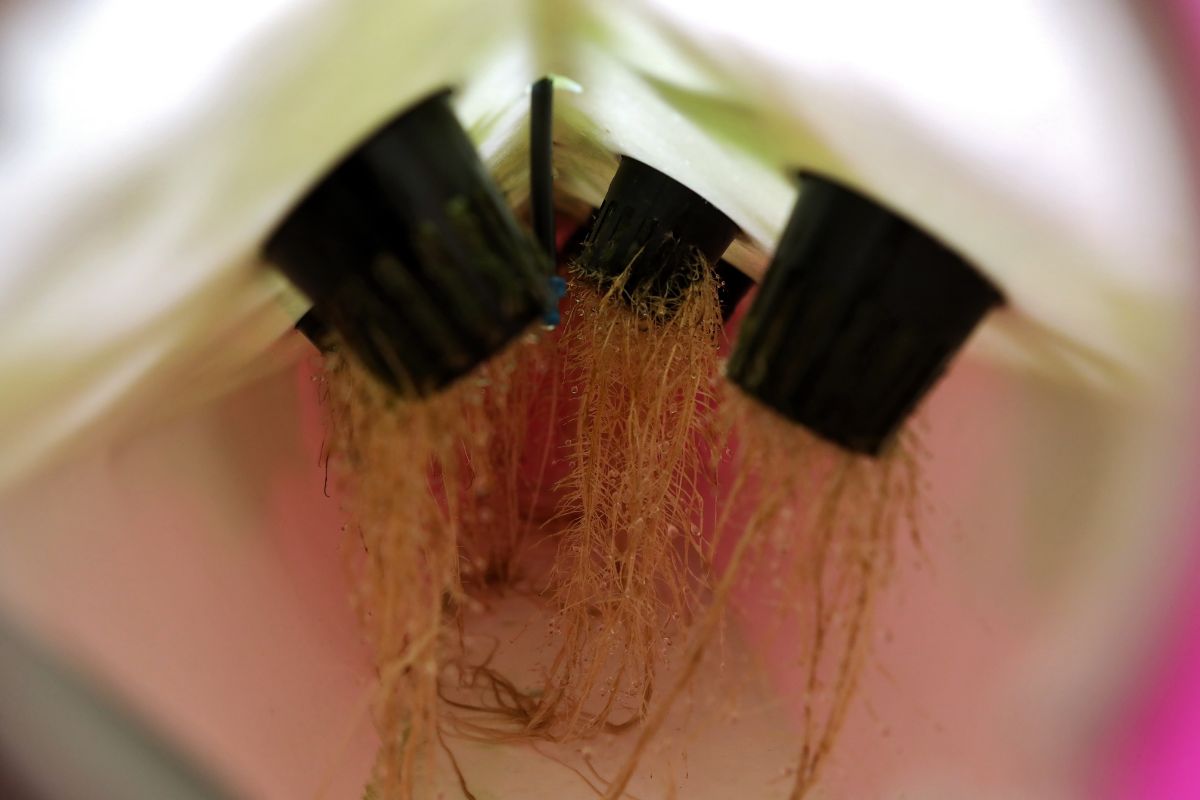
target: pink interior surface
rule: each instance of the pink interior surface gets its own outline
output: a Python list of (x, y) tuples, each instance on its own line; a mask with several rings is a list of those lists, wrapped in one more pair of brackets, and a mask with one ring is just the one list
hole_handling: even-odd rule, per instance
[[(1183, 592), (1174, 607), (1162, 653), (1151, 661), (1140, 701), (1133, 709), (1124, 735), (1119, 740), (1115, 771), (1111, 779), (1112, 797), (1122, 800), (1182, 800), (1200, 797), (1200, 498), (1194, 497), (1186, 522), (1193, 536), (1192, 556), (1181, 584)], [(1175, 0), (1167, 6), (1170, 23), (1167, 45), (1174, 49), (1175, 65), (1182, 79), (1177, 86), (1191, 137), (1193, 174), (1200, 177), (1200, 116), (1191, 100), (1200, 94), (1200, 3), (1195, 0)], [(1189, 478), (1195, 488), (1200, 480), (1199, 459), (1193, 459)], [(1193, 406), (1200, 411), (1200, 395)]]

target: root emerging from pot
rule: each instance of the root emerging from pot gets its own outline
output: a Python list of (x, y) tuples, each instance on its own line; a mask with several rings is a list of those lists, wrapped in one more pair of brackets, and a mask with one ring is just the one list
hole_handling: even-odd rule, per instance
[(571, 468), (561, 487), (560, 511), (566, 523), (550, 580), (561, 643), (549, 668), (544, 690), (527, 727), (557, 741), (625, 727), (645, 715), (653, 696), (657, 671), (667, 657), (669, 637), (689, 622), (708, 575), (701, 533), (703, 502), (700, 484), (709, 455), (711, 387), (717, 374), (717, 349), (721, 320), (712, 270), (704, 263), (698, 267), (700, 279), (682, 289), (671, 313), (650, 317), (636, 313), (621, 295), (619, 282), (603, 294), (585, 279), (574, 280), (574, 304), (568, 314), (560, 344), (573, 421), (563, 450)]
[(436, 729), (438, 664), (447, 603), (460, 595), (456, 538), (446, 532), (449, 519), (431, 492), (430, 468), (453, 448), (453, 420), (443, 419), (443, 405), (400, 400), (354, 359), (340, 356), (341, 348), (330, 355), (326, 366), (332, 434), (329, 453), (336, 473), (345, 476), (343, 492), (349, 517), (361, 547), (351, 550), (356, 609), (377, 668), (378, 689), (373, 711), (380, 742), (372, 784), (380, 798), (410, 798), (420, 773), (433, 774), (428, 741)]
[(378, 684), (373, 717), (381, 740), (371, 787), (378, 797), (408, 799), (418, 795), (418, 787), (432, 782), (435, 771), (433, 742), (439, 734), (439, 683), (444, 665), (462, 653), (462, 608), (469, 590), (513, 579), (523, 551), (529, 519), (517, 500), (535, 457), (528, 446), (529, 411), (536, 408), (529, 381), (539, 384), (547, 369), (545, 342), (532, 333), (502, 353), (474, 375), (462, 379), (432, 399), (401, 399), (340, 346), (325, 358), (326, 408), (331, 432), (329, 454), (355, 538), (348, 561), (360, 625), (375, 658)]
[(648, 746), (664, 724), (673, 702), (686, 689), (718, 632), (726, 611), (735, 607), (738, 588), (766, 586), (778, 605), (766, 638), (792, 642), (804, 680), (799, 750), (794, 766), (795, 779), (789, 798), (801, 800), (814, 789), (845, 722), (869, 648), (878, 596), (887, 585), (894, 566), (899, 532), (906, 528), (920, 551), (919, 515), (921, 499), (920, 440), (910, 429), (902, 432), (883, 455), (875, 459), (842, 450), (729, 389), (723, 403), (723, 417), (741, 441), (736, 476), (724, 499), (708, 557), (718, 575), (706, 610), (694, 626), (678, 677), (642, 728), (628, 758), (603, 795), (609, 800), (621, 797)]

